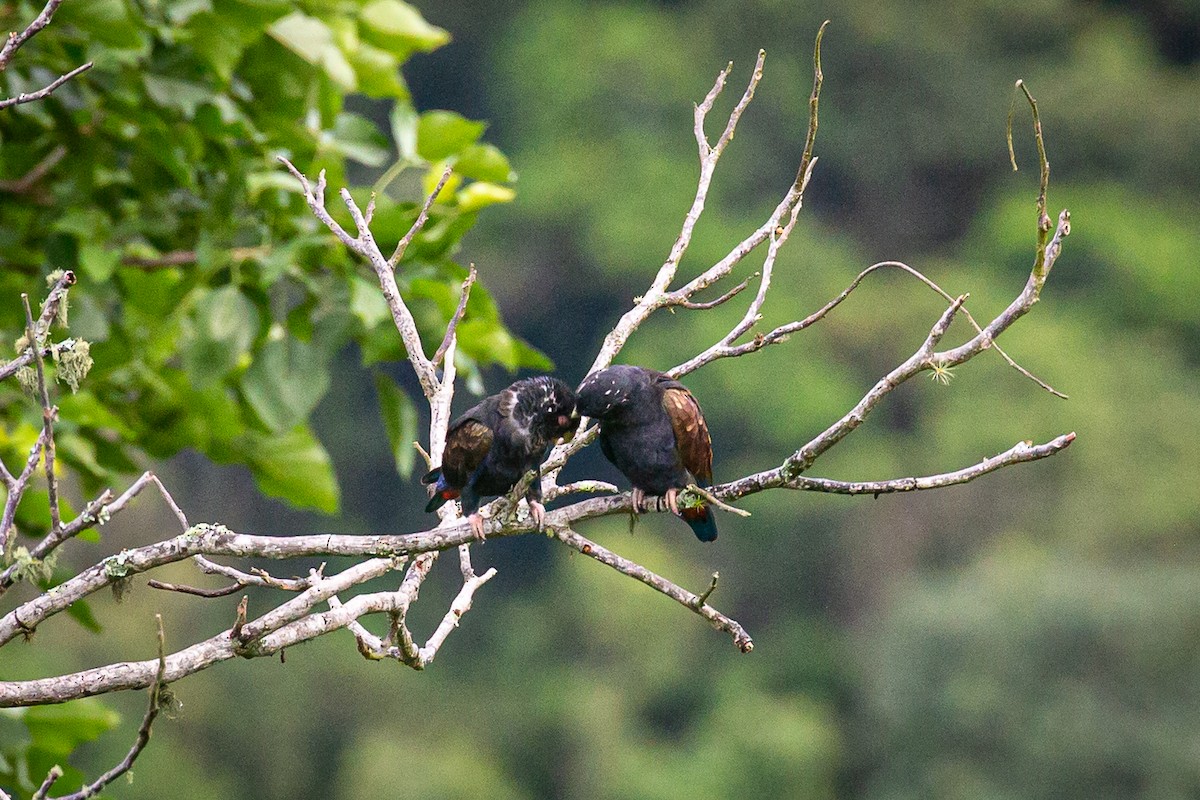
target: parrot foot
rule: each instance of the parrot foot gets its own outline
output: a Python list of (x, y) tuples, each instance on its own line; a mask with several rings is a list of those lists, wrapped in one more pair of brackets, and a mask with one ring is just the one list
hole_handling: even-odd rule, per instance
[(478, 511), (469, 515), (468, 520), (473, 538), (478, 542), (483, 544), (486, 540), (484, 529), (484, 520), (482, 516)]

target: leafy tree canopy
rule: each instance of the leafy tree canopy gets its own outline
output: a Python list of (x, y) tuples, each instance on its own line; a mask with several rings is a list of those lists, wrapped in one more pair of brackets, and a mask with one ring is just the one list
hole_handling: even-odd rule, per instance
[[(349, 342), (357, 345), (366, 365), (401, 359), (404, 350), (376, 285), (318, 225), (275, 158), (283, 154), (313, 174), (325, 170), (331, 194), (347, 184), (362, 203), (377, 196), (373, 230), (382, 247), (395, 247), (448, 163), (455, 171), (431, 210), (431, 222), (404, 255), (399, 284), (424, 333), (442, 329), (454, 311), (465, 270), (453, 256), (482, 207), (512, 199), (514, 174), (502, 152), (481, 140), (486, 125), (442, 109), (417, 113), (399, 68), (409, 57), (444, 46), (450, 36), (400, 0), (335, 3), (270, 0), (168, 0), (145, 4), (139, 13), (121, 0), (64, 3), (50, 26), (25, 46), (0, 77), (5, 96), (38, 89), (86, 60), (95, 66), (42, 101), (13, 107), (0, 114), (0, 298), (0, 331), (10, 344), (22, 335), (25, 320), (17, 298), (36, 284), (35, 276), (75, 269), (81, 281), (71, 294), (70, 334), (84, 341), (66, 350), (94, 363), (85, 385), (60, 399), (59, 454), (91, 490), (135, 469), (140, 456), (164, 458), (190, 446), (221, 463), (246, 464), (262, 492), (332, 513), (340, 500), (329, 457), (309, 426), (309, 415), (331, 385), (330, 362)], [(488, 292), (478, 286), (469, 298), (459, 369), (477, 380), (480, 366), (547, 366), (543, 356), (508, 333)], [(0, 396), (5, 458), (21, 458), (38, 435), (37, 409), (6, 388)], [(412, 441), (416, 415), (391, 378), (381, 376), (380, 389), (397, 443)], [(4, 30), (23, 30), (42, 5), (23, 1), (0, 10)], [(373, 100), (390, 106), (390, 130), (383, 130), (365, 114)]]

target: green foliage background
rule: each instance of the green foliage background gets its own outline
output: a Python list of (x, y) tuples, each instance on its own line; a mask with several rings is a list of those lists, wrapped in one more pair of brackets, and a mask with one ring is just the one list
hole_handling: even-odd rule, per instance
[[(721, 539), (704, 548), (672, 519), (594, 522), (585, 532), (694, 589), (721, 571), (715, 602), (752, 630), (757, 650), (743, 657), (691, 615), (607, 569), (532, 537), (488, 543), (475, 560), (501, 569), (426, 674), (359, 659), (347, 634), (287, 653), (287, 663), (227, 663), (176, 686), (184, 705), (113, 797), (288, 797), (459, 796), (538, 797), (1186, 798), (1200, 791), (1197, 665), (1198, 382), (1194, 254), (1199, 248), (1200, 5), (1190, 2), (956, 3), (747, 3), (455, 2), (418, 5), (455, 41), (405, 65), (413, 109), (445, 108), (492, 123), (487, 135), (520, 175), (515, 203), (486, 211), (454, 260), (475, 262), (514, 333), (547, 353), (569, 381), (580, 378), (604, 332), (649, 281), (672, 243), (696, 182), (690, 110), (729, 58), (737, 61), (730, 94), (743, 84), (758, 47), (768, 51), (766, 76), (723, 163), (683, 273), (699, 271), (760, 222), (791, 179), (803, 140), (812, 35), (828, 17), (819, 160), (800, 223), (779, 263), (764, 325), (811, 313), (873, 261), (899, 257), (970, 300), (980, 319), (1000, 310), (1021, 288), (1033, 254), (1036, 175), (1031, 136), (1018, 106), (1016, 176), (1008, 166), (1003, 132), (1014, 79), (1025, 78), (1040, 102), (1052, 167), (1051, 210), (1070, 207), (1076, 225), (1040, 303), (1003, 341), (1011, 355), (1072, 398), (1057, 401), (988, 354), (959, 369), (948, 388), (922, 380), (900, 389), (860, 431), (820, 461), (815, 474), (870, 479), (955, 469), (1027, 439), (1078, 431), (1068, 452), (945, 492), (874, 499), (772, 493), (750, 499), (751, 520), (721, 516)], [(753, 357), (716, 363), (689, 378), (713, 429), (718, 480), (775, 464), (839, 415), (924, 337), (941, 301), (905, 277), (879, 275), (816, 329)], [(374, 350), (391, 322), (381, 318), (328, 349), (329, 390), (315, 400), (311, 428), (335, 465), (344, 504), (338, 519), (309, 517), (261, 498), (238, 469), (216, 469), (193, 453), (172, 460), (167, 479), (190, 516), (259, 532), (410, 530), (423, 526), (420, 489), (398, 477), (367, 361), (399, 357)], [(96, 601), (103, 638), (60, 621), (0, 665), (4, 677), (25, 677), (154, 652), (153, 612), (162, 611), (176, 646), (228, 626), (235, 600), (202, 602), (139, 590), (122, 605)], [(317, 338), (291, 322), (355, 308), (339, 293), (281, 318), (243, 282), (263, 266), (214, 260), (185, 302), (161, 300), (169, 330), (151, 374), (187, 373), (197, 311), (239, 287), (232, 318), (248, 329), (221, 379), (261, 434), (243, 380), (271, 343), (269, 318), (306, 343)], [(188, 229), (217, 238), (210, 247), (295, 248), (308, 281), (360, 274), (306, 219), (296, 200), (271, 184), (248, 211), (227, 211), (203, 194)], [(716, 339), (741, 312), (736, 301), (718, 312), (663, 314), (635, 336), (624, 359), (665, 368)], [(140, 715), (141, 696), (108, 699), (122, 723), (73, 759), (89, 775), (120, 758)], [(149, 498), (78, 563), (169, 529)], [(102, 222), (50, 236), (78, 261), (86, 285), (121, 294), (126, 267), (105, 284), (84, 265)], [(457, 569), (443, 564), (420, 597), (416, 630), (429, 631), (456, 589)], [(263, 69), (277, 77), (329, 65), (264, 39)], [(452, 297), (451, 245), (401, 274), (430, 275)], [(32, 291), (48, 257), (33, 254), (27, 270), (5, 269), (4, 292)], [(236, 239), (230, 220), (258, 220), (257, 212), (283, 220), (268, 238)], [(95, 397), (132, 429), (126, 443), (148, 441), (141, 411)], [(212, 459), (254, 464), (257, 445), (226, 459), (202, 440), (147, 451), (158, 457), (189, 443)], [(186, 176), (140, 183), (126, 166), (112, 180), (169, 194)], [(28, 252), (32, 238), (6, 222), (4, 259)], [(122, 365), (96, 345), (92, 392)], [(572, 465), (568, 477), (616, 475), (593, 454)], [(205, 133), (171, 92), (182, 141)], [(295, 153), (301, 167), (316, 158), (311, 132), (293, 132)], [(366, 186), (388, 167), (367, 161), (342, 174)], [(269, 162), (236, 161), (229, 175), (279, 174)], [(197, 80), (173, 70), (166, 41), (156, 44), (166, 79)], [(106, 151), (83, 148), (77, 156), (99, 171)], [(205, 14), (273, 4), (213, 2)], [(99, 238), (120, 257), (133, 245), (113, 234)], [(202, 246), (147, 238), (153, 252)], [(387, 130), (387, 109), (353, 107)], [(479, 374), (493, 391), (510, 378), (499, 369)], [(195, 394), (181, 394), (177, 414), (198, 408)], [(73, 191), (68, 170), (48, 190)], [(5, 132), (3, 160), (20, 150)], [(269, 110), (242, 103), (251, 121)], [(493, 354), (480, 364), (521, 365)], [(404, 368), (377, 371), (404, 383)]]

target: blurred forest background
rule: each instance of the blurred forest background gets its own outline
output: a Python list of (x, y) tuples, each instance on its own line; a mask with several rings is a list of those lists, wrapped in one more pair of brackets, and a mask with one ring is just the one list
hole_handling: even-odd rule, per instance
[[(1191, 0), (1037, 0), (1033, 2), (618, 2), (445, 0), (415, 4), (453, 40), (404, 64), (415, 109), (448, 109), (489, 124), (483, 139), (503, 150), (516, 174), (514, 200), (485, 209), (452, 260), (474, 263), (514, 339), (506, 353), (477, 352), (481, 385), (494, 392), (511, 380), (506, 366), (536, 367), (540, 349), (571, 384), (581, 379), (604, 334), (652, 278), (675, 238), (697, 181), (691, 110), (729, 59), (737, 63), (726, 94), (739, 95), (759, 47), (767, 51), (765, 77), (723, 161), (681, 276), (698, 273), (761, 222), (791, 181), (804, 139), (814, 33), (828, 17), (817, 165), (798, 226), (780, 258), (764, 325), (815, 311), (871, 262), (900, 258), (960, 294), (979, 319), (989, 318), (1021, 291), (1033, 257), (1037, 173), (1026, 107), (1018, 104), (1014, 127), (1020, 173), (1009, 167), (1004, 131), (1015, 79), (1023, 78), (1039, 101), (1051, 165), (1050, 212), (1070, 208), (1074, 227), (1038, 307), (1003, 337), (1005, 350), (1071, 399), (1055, 399), (987, 353), (957, 370), (949, 386), (913, 380), (811, 472), (839, 479), (875, 479), (956, 470), (1021, 441), (1078, 432), (1069, 451), (949, 490), (869, 499), (772, 491), (746, 500), (751, 519), (721, 515), (721, 539), (702, 547), (680, 523), (659, 514), (629, 532), (624, 518), (591, 522), (581, 532), (695, 590), (721, 571), (714, 603), (747, 626), (757, 646), (749, 656), (667, 599), (537, 536), (498, 540), (476, 549), (475, 566), (500, 569), (427, 673), (360, 658), (346, 633), (288, 652), (287, 661), (230, 661), (177, 684), (182, 715), (157, 723), (153, 743), (112, 797), (422, 797), (1187, 798), (1200, 795), (1200, 372), (1200, 270), (1200, 4)], [(716, 362), (686, 379), (710, 420), (718, 481), (774, 465), (846, 411), (876, 379), (915, 349), (943, 303), (905, 275), (876, 274), (820, 326), (753, 356)], [(339, 509), (334, 516), (299, 510), (258, 492), (241, 455), (192, 449), (156, 467), (189, 517), (256, 533), (403, 532), (426, 527), (421, 486), (398, 475), (366, 357), (367, 330), (342, 338), (311, 427), (338, 476), (334, 493), (307, 504)], [(60, 620), (0, 661), (0, 677), (22, 677), (154, 654), (153, 613), (161, 611), (176, 644), (228, 627), (237, 599), (199, 600), (138, 588), (119, 606), (105, 595), (93, 602), (102, 637)], [(665, 369), (719, 338), (744, 308), (736, 300), (718, 311), (659, 314), (636, 335), (619, 360)], [(127, 750), (145, 698), (140, 692), (102, 701), (122, 714), (120, 727), (78, 751), (74, 765), (94, 776)], [(147, 495), (105, 534), (105, 552), (172, 532), (169, 516)], [(457, 568), (444, 562), (426, 585), (411, 624), (430, 627), (458, 587)], [(565, 477), (619, 478), (596, 452), (572, 462)], [(387, 127), (388, 101), (351, 97), (347, 106)], [(349, 178), (366, 187), (387, 168), (356, 163)], [(407, 364), (387, 373), (406, 387)], [(165, 579), (192, 577), (186, 564)]]

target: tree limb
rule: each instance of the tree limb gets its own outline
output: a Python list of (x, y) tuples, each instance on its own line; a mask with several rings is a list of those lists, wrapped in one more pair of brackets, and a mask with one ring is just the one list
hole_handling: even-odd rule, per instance
[(69, 80), (92, 68), (93, 62), (88, 62), (59, 77), (41, 89), (30, 93), (21, 93), (16, 96), (0, 100), (0, 110), (14, 106), (44, 99)]

